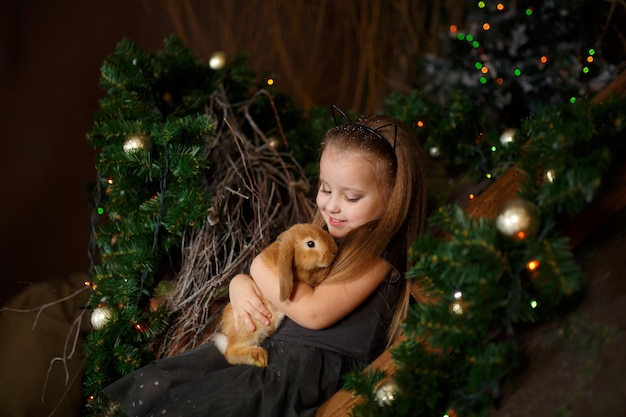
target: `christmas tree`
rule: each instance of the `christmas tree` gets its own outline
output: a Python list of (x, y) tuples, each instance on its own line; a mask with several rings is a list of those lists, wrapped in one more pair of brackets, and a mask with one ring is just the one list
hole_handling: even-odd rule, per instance
[[(253, 255), (288, 225), (309, 217), (310, 204), (306, 198), (307, 182), (295, 161), (288, 155), (282, 155), (294, 126), (300, 125), (299, 114), (286, 98), (274, 98), (256, 84), (256, 75), (246, 68), (245, 57), (238, 57), (232, 62), (203, 64), (177, 37), (166, 38), (163, 51), (145, 52), (128, 39), (122, 40), (104, 63), (101, 70), (101, 87), (106, 93), (87, 139), (98, 151), (96, 165), (98, 176), (94, 189), (93, 231), (90, 252), (93, 261), (88, 283), (93, 291), (89, 306), (94, 329), (86, 343), (85, 387), (90, 412), (97, 416), (107, 408), (100, 390), (108, 384), (159, 355), (186, 348), (202, 340), (182, 340), (190, 332), (198, 338), (206, 321), (206, 312), (235, 272), (242, 272)], [(194, 239), (214, 252), (199, 257), (209, 261), (201, 266), (191, 253)], [(186, 291), (192, 291), (196, 309), (188, 302), (162, 302), (163, 296), (186, 297)], [(286, 132), (278, 122), (277, 104), (281, 106)], [(202, 311), (193, 317), (181, 316), (184, 311)], [(299, 150), (307, 147), (306, 134), (302, 136)], [(208, 244), (207, 233), (213, 235), (213, 245)], [(193, 283), (207, 286), (203, 289), (188, 286)], [(190, 271), (198, 275), (193, 279), (184, 273)]]
[(419, 57), (419, 83), (410, 95), (392, 94), (388, 101), (390, 112), (411, 122), (432, 157), (444, 159), (451, 165), (478, 178), (496, 178), (514, 157), (506, 148), (512, 142), (527, 139), (519, 131), (521, 122), (531, 115), (542, 112), (552, 105), (559, 105), (592, 96), (617, 75), (617, 66), (604, 59), (599, 43), (603, 22), (608, 6), (589, 1), (564, 0), (528, 1), (465, 1), (467, 16), (465, 21), (452, 24), (440, 43), (442, 48), (440, 54)]
[(451, 27), (449, 47), (441, 57), (428, 57), (423, 61), (427, 80), (423, 89), (406, 94), (393, 94), (387, 101), (388, 111), (413, 126), (432, 157), (444, 159), (448, 164), (467, 170), (475, 178), (495, 178), (512, 168), (525, 174), (518, 197), (506, 202), (493, 221), (472, 218), (457, 206), (442, 206), (428, 218), (429, 233), (417, 239), (409, 253), (415, 265), (406, 276), (419, 288), (423, 302), (413, 303), (403, 329), (408, 339), (391, 351), (396, 369), (393, 375), (375, 371), (350, 376), (346, 386), (361, 395), (351, 414), (355, 416), (451, 416), (488, 415), (501, 398), (503, 389), (523, 363), (516, 333), (526, 326), (563, 315), (563, 301), (573, 301), (583, 288), (586, 280), (573, 256), (569, 239), (559, 229), (564, 219), (574, 216), (596, 198), (612, 168), (624, 157), (624, 98), (613, 97), (599, 104), (588, 100), (616, 71), (599, 57), (591, 32), (585, 32), (582, 39), (570, 36), (589, 12), (589, 4), (553, 1), (549, 2), (472, 2), (466, 23)]

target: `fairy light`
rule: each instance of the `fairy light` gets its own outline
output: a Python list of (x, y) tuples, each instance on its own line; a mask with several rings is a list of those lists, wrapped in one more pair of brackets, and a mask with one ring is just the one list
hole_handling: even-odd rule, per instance
[(533, 13), (533, 8), (529, 8), (527, 9), (526, 9), (525, 13), (527, 16), (531, 16)]
[(470, 193), (469, 195), (468, 193), (468, 198), (469, 200), (473, 200), (475, 199), (475, 195), (474, 193)]
[(502, 85), (504, 82), (503, 78), (499, 77), (496, 79), (496, 83), (499, 85)]
[(465, 38), (468, 42), (472, 42), (474, 39), (473, 35), (469, 34), (467, 34)]
[(571, 97), (569, 100), (571, 104), (574, 104), (577, 100), (577, 98), (575, 97)]
[(424, 122), (420, 120), (418, 121), (417, 121), (416, 125), (418, 126), (416, 127), (423, 128), (425, 126)]
[(590, 70), (589, 67), (585, 66), (584, 68), (583, 66), (582, 72), (586, 74), (589, 73)]
[(498, 11), (500, 11), (504, 10), (505, 7), (503, 3), (498, 3), (496, 7)]
[(465, 38), (465, 34), (460, 32), (457, 35), (457, 39), (460, 40), (464, 40)]
[(449, 29), (451, 33), (456, 33), (458, 29), (457, 26), (453, 24), (454, 25), (450, 25)]
[(472, 47), (475, 49), (479, 48), (480, 44), (478, 41), (474, 40), (472, 43)]
[(272, 78), (268, 78), (270, 79), (267, 79), (267, 85), (272, 86), (274, 84), (274, 80)]
[(98, 215), (100, 215), (104, 214), (104, 208), (102, 207), (98, 207), (97, 210)]
[(531, 272), (532, 272), (538, 269), (540, 265), (540, 262), (537, 260), (530, 260), (526, 265), (527, 270)]
[(535, 300), (531, 300), (530, 303), (531, 308), (535, 309), (536, 307), (537, 309), (538, 304), (539, 303)]
[(521, 70), (518, 68), (517, 67), (514, 71), (514, 75), (516, 76), (520, 76), (521, 74)]
[(485, 74), (490, 70), (485, 66), (484, 65), (481, 69), (481, 71), (484, 75)]
[(492, 174), (489, 172), (487, 172), (486, 175), (485, 175), (487, 179), (491, 179), (492, 178)]
[(478, 7), (482, 9), (483, 8), (487, 5), (486, 4), (484, 1), (479, 1), (478, 3)]
[(483, 66), (484, 65), (480, 62), (476, 62), (474, 66), (475, 66), (476, 69), (480, 70)]
[(487, 22), (486, 21), (483, 25), (483, 30), (487, 31), (491, 28), (489, 23)]
[(548, 60), (547, 56), (543, 55), (545, 56), (543, 56), (540, 58), (540, 62), (543, 64), (546, 64)]
[(487, 78), (483, 76), (484, 77), (480, 77), (479, 82), (480, 80), (480, 83), (484, 85), (485, 84), (487, 83)]
[(492, 152), (496, 152), (497, 148), (495, 145), (490, 148)]
[(594, 61), (593, 55), (592, 57), (591, 55), (587, 57), (587, 62), (590, 63)]
[(588, 52), (591, 56), (595, 55), (595, 49), (591, 48), (591, 50), (590, 48)]

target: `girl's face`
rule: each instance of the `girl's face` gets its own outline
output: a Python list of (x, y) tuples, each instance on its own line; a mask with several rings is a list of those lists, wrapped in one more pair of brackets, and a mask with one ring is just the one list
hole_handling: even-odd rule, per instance
[(316, 202), (331, 235), (336, 238), (341, 238), (345, 236), (352, 230), (364, 224), (382, 217), (385, 207), (384, 193), (380, 189), (376, 177), (374, 164), (360, 152), (342, 151), (327, 148), (322, 154), (320, 161), (320, 187), (317, 194)]

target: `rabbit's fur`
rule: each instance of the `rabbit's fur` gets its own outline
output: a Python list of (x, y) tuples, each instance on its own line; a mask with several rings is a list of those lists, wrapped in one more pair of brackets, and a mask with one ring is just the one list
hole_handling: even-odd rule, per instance
[[(338, 250), (336, 243), (329, 233), (317, 226), (310, 224), (296, 224), (280, 234), (274, 242), (260, 253), (260, 257), (265, 264), (278, 272), (279, 286), (280, 290), (279, 299), (283, 301), (290, 297), (293, 287), (294, 279), (301, 281), (313, 286), (325, 279)], [(233, 313), (230, 303), (225, 306), (221, 319), (221, 327), (213, 336), (214, 342), (230, 364), (245, 364), (263, 367), (267, 366), (268, 355), (266, 350), (259, 346), (268, 336), (276, 330), (284, 318), (284, 314), (274, 306), (268, 300), (264, 299), (265, 304), (272, 314), (269, 326), (255, 321), (256, 331), (252, 332), (246, 325), (240, 325), (239, 331), (235, 331)]]

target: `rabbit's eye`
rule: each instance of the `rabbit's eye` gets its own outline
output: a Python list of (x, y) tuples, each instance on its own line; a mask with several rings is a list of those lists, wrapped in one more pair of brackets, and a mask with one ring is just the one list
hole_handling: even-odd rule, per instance
[(308, 241), (306, 242), (308, 243), (306, 243), (309, 248), (314, 248), (315, 246), (315, 242), (312, 240)]

